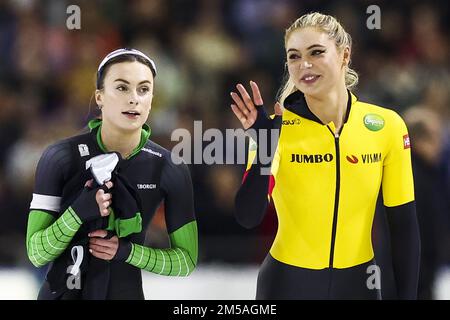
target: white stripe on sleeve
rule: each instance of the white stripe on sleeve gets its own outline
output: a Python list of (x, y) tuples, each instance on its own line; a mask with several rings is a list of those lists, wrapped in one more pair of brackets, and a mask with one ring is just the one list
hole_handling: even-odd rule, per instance
[(33, 193), (33, 197), (31, 202), (30, 205), (30, 209), (41, 209), (59, 212), (60, 208), (61, 201), (61, 197), (36, 194)]

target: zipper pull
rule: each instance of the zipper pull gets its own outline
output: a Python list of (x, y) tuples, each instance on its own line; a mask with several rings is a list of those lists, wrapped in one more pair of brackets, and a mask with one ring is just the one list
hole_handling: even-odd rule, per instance
[(334, 135), (337, 140), (339, 137), (339, 133), (338, 134), (336, 131)]

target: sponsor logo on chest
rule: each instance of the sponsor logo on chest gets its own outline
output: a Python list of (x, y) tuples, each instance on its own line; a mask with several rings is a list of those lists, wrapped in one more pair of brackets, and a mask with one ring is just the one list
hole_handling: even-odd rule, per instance
[(139, 184), (138, 182), (137, 187), (137, 189), (140, 190), (149, 190), (156, 189), (157, 185), (155, 184)]
[(381, 162), (382, 160), (382, 153), (368, 153), (366, 154), (362, 154), (358, 157), (354, 155), (347, 155), (346, 157), (347, 161), (353, 164), (361, 163), (365, 164)]
[(314, 163), (331, 162), (334, 158), (332, 154), (331, 153), (328, 153), (324, 154), (291, 154), (291, 161), (289, 162), (304, 163)]

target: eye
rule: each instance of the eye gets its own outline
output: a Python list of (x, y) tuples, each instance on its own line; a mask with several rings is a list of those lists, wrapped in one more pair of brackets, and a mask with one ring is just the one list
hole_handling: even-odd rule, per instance
[(294, 53), (293, 53), (289, 55), (288, 58), (289, 59), (291, 60), (300, 58), (300, 56), (298, 54)]
[(126, 86), (122, 85), (118, 85), (116, 89), (120, 91), (124, 91), (123, 92), (128, 90)]
[(311, 55), (316, 56), (321, 54), (325, 52), (325, 50), (313, 50), (311, 53)]
[(139, 89), (141, 93), (146, 93), (150, 91), (150, 88), (146, 86), (142, 87)]

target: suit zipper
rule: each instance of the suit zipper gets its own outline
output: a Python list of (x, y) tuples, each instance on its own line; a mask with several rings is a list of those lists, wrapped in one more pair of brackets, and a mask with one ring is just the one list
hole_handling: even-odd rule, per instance
[(339, 204), (340, 182), (340, 154), (339, 141), (340, 133), (335, 133), (329, 128), (334, 136), (335, 143), (336, 159), (336, 181), (335, 200), (333, 217), (332, 232), (330, 251), (329, 264), (329, 269), (333, 268), (334, 257), (335, 241), (337, 228), (338, 210)]

